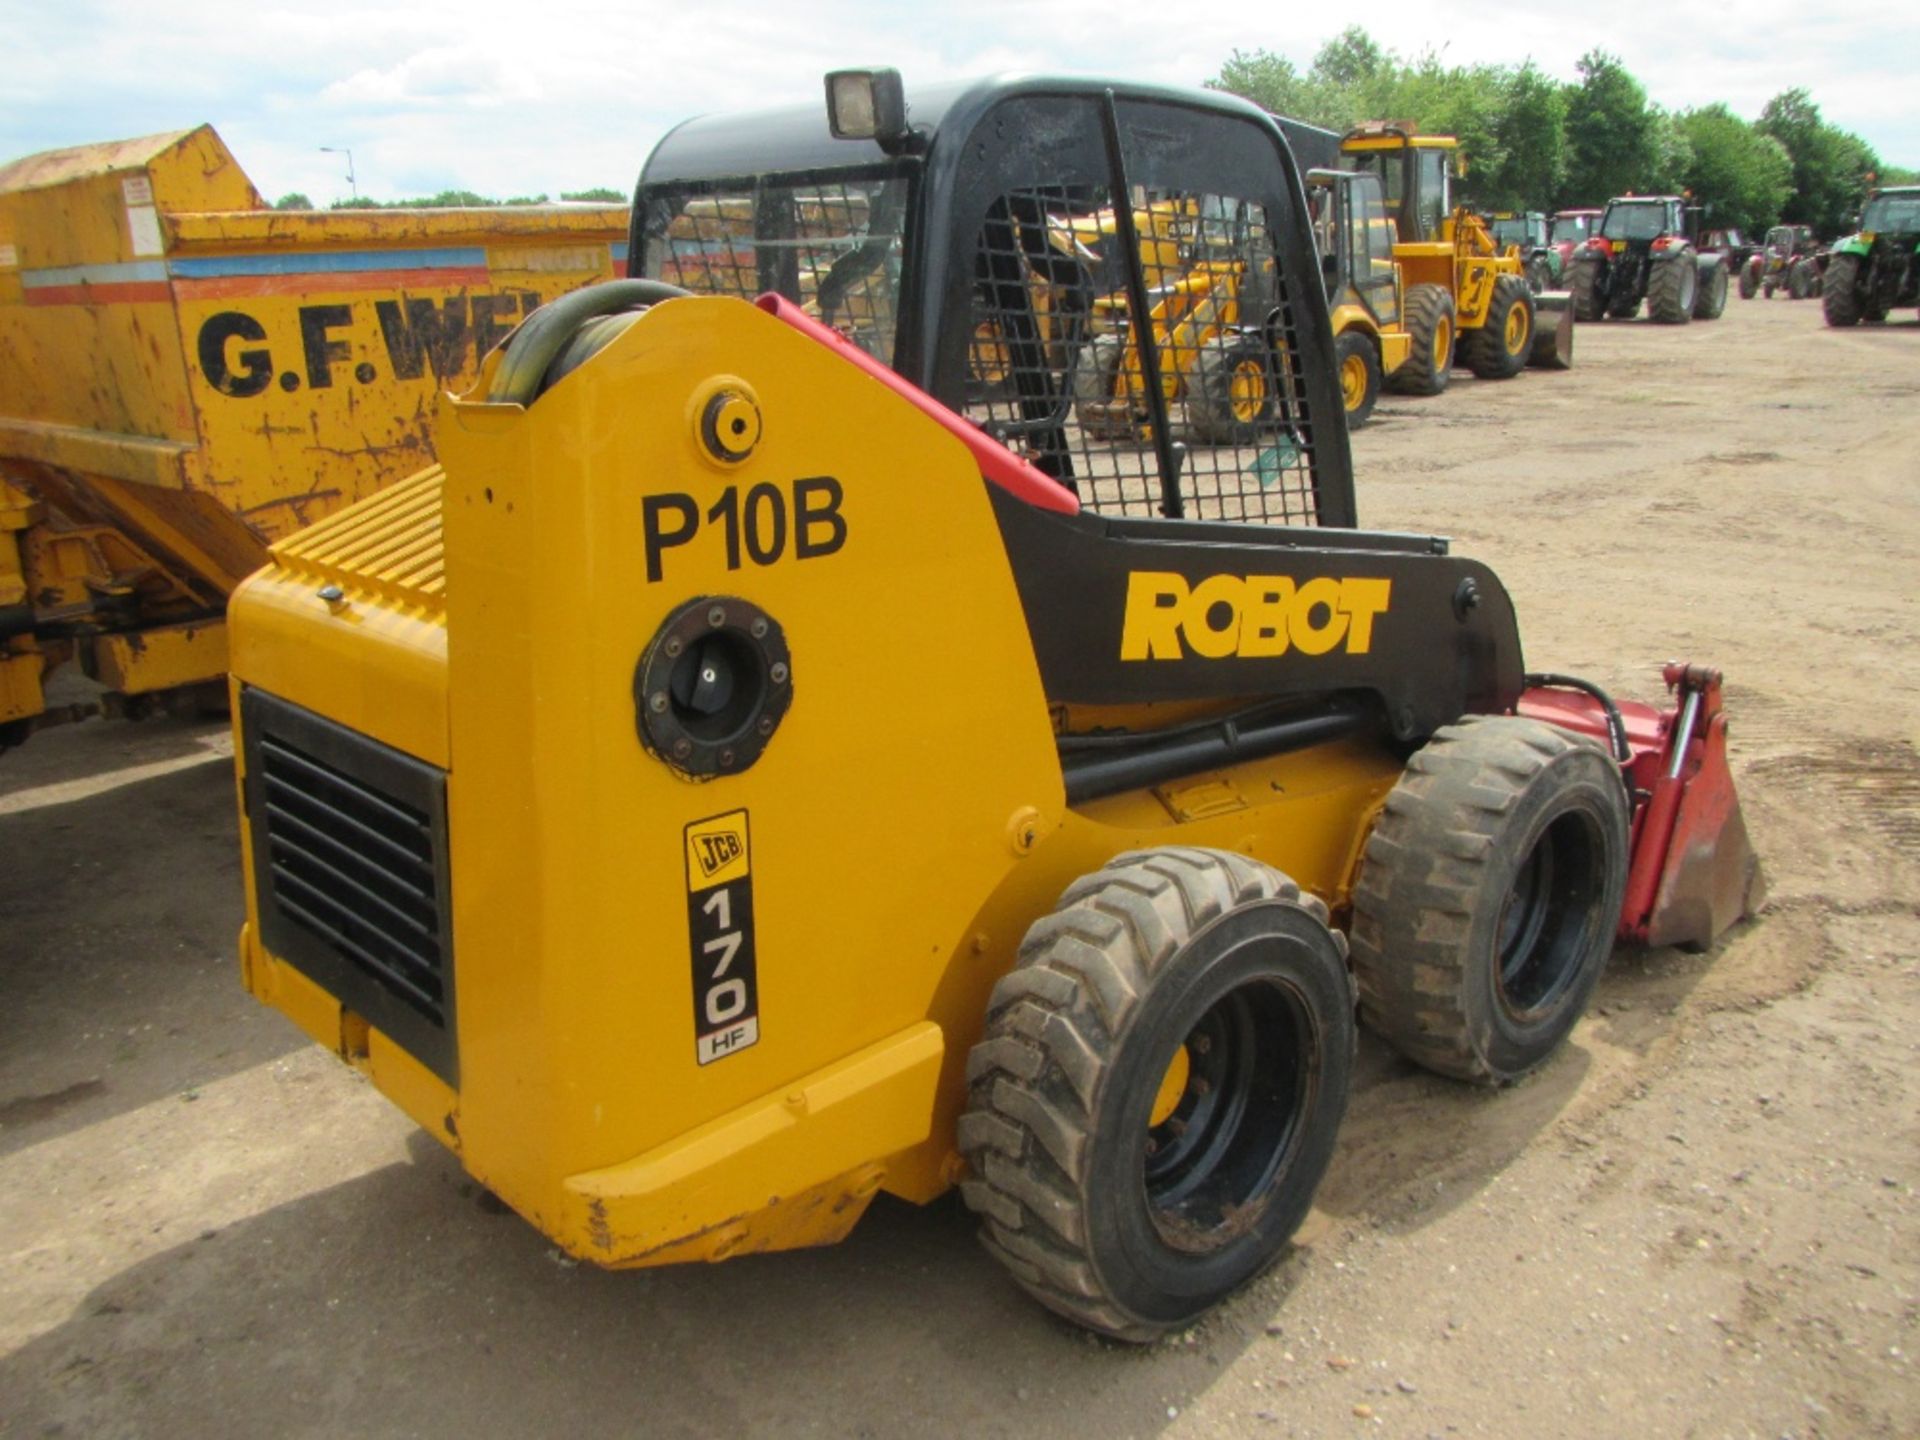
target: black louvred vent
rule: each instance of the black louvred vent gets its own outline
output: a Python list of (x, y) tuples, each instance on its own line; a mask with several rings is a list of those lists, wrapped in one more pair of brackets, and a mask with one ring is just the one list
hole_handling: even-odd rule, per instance
[(289, 961), (449, 1081), (454, 1071), (453, 986), (446, 866), (445, 772), (259, 690), (244, 696), (246, 788), (263, 938), (274, 953)]

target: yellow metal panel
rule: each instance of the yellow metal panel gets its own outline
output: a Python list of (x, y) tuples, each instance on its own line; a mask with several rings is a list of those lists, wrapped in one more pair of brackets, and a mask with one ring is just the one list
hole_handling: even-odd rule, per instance
[(102, 637), (95, 641), (93, 677), (110, 690), (129, 695), (160, 691), (188, 684), (218, 679), (226, 673), (228, 655), (225, 623), (212, 621), (151, 628), (136, 632)]
[[(540, 302), (614, 274), (628, 214), (621, 206), (298, 212), (270, 211), (212, 129), (201, 129), (32, 156), (0, 169), (0, 456), (44, 468), (36, 483), (74, 518), (115, 525), (173, 571), (174, 586), (214, 603), (263, 558), (259, 547), (421, 468), (433, 459), (427, 427), (437, 392), (469, 384), (484, 353)], [(125, 628), (158, 615), (102, 621)]]
[(230, 667), (236, 676), (436, 765), (447, 766), (446, 631), (437, 607), (382, 605), (379, 591), (357, 585), (345, 586), (340, 601), (331, 603), (319, 593), (324, 583), (291, 570), (268, 568), (243, 583), (228, 606)]
[(0, 724), (29, 719), (42, 713), (45, 707), (41, 683), (44, 661), (38, 650), (29, 648), (24, 650), (0, 649)]
[[(593, 249), (589, 243), (623, 242), (627, 238), (629, 210), (624, 206), (534, 206), (317, 211), (280, 210), (178, 211), (169, 214), (169, 230), (175, 250), (182, 253), (321, 248), (355, 245), (447, 244), (462, 241), (505, 246), (510, 256), (519, 253), (520, 242), (546, 242)], [(605, 263), (605, 255), (598, 252), (541, 269), (594, 269)]]
[[(443, 413), (452, 756), (449, 792), (465, 1147), (469, 1165), (520, 1210), (537, 1213), (562, 1177), (623, 1162), (921, 1021), (978, 904), (1019, 861), (1007, 837), (1010, 818), (1030, 808), (1057, 824), (1063, 799), (1046, 704), (983, 481), (960, 442), (842, 359), (741, 300), (694, 298), (656, 307), (529, 410), (454, 404)], [(693, 785), (644, 751), (636, 732), (632, 677), (643, 649), (675, 605), (715, 594), (744, 597), (776, 617), (792, 649), (794, 705), (751, 774)], [(703, 1067), (696, 1057), (683, 828), (746, 805), (751, 810), (760, 1043)], [(800, 560), (790, 533), (779, 560), (731, 569), (720, 524), (665, 558), (659, 583), (647, 582), (642, 497), (685, 492), (704, 510), (765, 484), (791, 512), (794, 481), (828, 475), (842, 488), (843, 546)], [(749, 459), (723, 472), (699, 447), (696, 396), (722, 374), (752, 388), (764, 422)], [(871, 715), (905, 704), (915, 714), (911, 734), (874, 735)]]
[[(756, 1250), (824, 1243), (843, 1234), (851, 1220), (832, 1206), (793, 1204), (795, 1199), (842, 1176), (856, 1176), (875, 1158), (920, 1143), (927, 1134), (944, 1045), (938, 1027), (923, 1022), (685, 1134), (633, 1160), (565, 1180), (568, 1214), (560, 1228), (582, 1257), (613, 1265), (718, 1257), (741, 1250), (747, 1236), (728, 1227), (778, 1198), (781, 1227), (758, 1234)], [(854, 1183), (843, 1197), (858, 1215), (879, 1185), (877, 1166), (865, 1184)], [(697, 1254), (673, 1242), (700, 1236), (709, 1243)]]

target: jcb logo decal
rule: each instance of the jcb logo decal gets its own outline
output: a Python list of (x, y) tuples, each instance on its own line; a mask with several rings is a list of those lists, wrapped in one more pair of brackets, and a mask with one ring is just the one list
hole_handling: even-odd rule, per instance
[(1210, 659), (1278, 657), (1291, 649), (1315, 657), (1342, 647), (1350, 655), (1370, 652), (1374, 619), (1389, 608), (1391, 582), (1386, 579), (1316, 577), (1298, 585), (1292, 577), (1215, 575), (1192, 585), (1180, 574), (1163, 572), (1130, 573), (1120, 653), (1122, 661), (1185, 659), (1188, 654)]
[(748, 873), (748, 860), (745, 811), (737, 811), (687, 827), (687, 836), (690, 888), (702, 889)]
[(758, 1043), (757, 970), (748, 811), (738, 810), (691, 824), (686, 829), (688, 912), (697, 1063), (704, 1066)]

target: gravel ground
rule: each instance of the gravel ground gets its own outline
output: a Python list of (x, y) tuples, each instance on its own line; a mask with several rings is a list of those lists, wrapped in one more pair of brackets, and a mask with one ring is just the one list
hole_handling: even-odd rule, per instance
[(961, 1206), (881, 1203), (839, 1248), (621, 1276), (567, 1263), (352, 1074), (240, 991), (233, 951), (241, 907), (227, 739), (219, 725), (88, 723), (46, 733), (0, 762), (0, 1433), (15, 1435), (648, 1434), (1256, 1436), (1909, 1436), (1920, 1433), (1917, 1050), (1920, 1045), (1920, 647), (1920, 325), (1829, 332), (1812, 304), (1736, 300), (1717, 325), (1583, 327), (1574, 372), (1474, 383), (1431, 401), (1389, 399), (1355, 442), (1363, 520), (1385, 528), (1441, 531), (1497, 569), (1514, 594), (1532, 661), (1645, 696), (1669, 657), (1725, 667), (1737, 778), (1773, 890), (1769, 908), (1706, 955), (1620, 951), (1570, 1046), (1529, 1082), (1492, 1094), (1426, 1077), (1369, 1041), (1334, 1169), (1293, 1254), (1194, 1331), (1143, 1351), (1088, 1339), (1028, 1304), (978, 1248)]

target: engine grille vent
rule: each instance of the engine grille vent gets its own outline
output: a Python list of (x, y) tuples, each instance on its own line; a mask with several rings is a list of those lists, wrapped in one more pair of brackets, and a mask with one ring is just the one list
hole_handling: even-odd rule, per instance
[(452, 955), (447, 875), (444, 771), (256, 689), (243, 696), (247, 807), (251, 829), (262, 938), (273, 953), (289, 961), (451, 1083), (455, 1082)]

